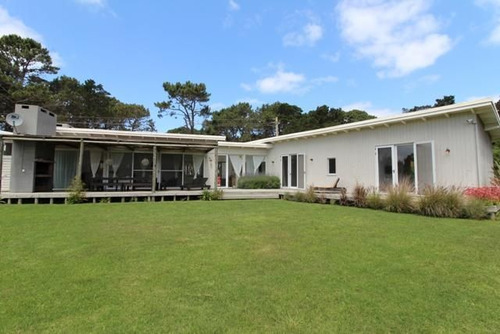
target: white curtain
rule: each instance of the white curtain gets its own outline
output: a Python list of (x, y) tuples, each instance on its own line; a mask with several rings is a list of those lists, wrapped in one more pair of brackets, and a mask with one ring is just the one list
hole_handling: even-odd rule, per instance
[(236, 175), (238, 177), (240, 177), (241, 173), (241, 169), (243, 164), (243, 159), (238, 155), (230, 155), (229, 157)]
[(54, 160), (54, 189), (66, 189), (70, 184), (72, 180), (76, 174), (78, 159), (78, 151), (62, 151), (56, 150)]
[(90, 157), (91, 169), (93, 177), (95, 177), (98, 170), (101, 159), (102, 153), (101, 151), (90, 150)]
[[(194, 167), (195, 177), (198, 176), (199, 172), (199, 171), (204, 160), (204, 156), (198, 155), (193, 155), (193, 163)], [(200, 176), (203, 176), (203, 172), (202, 172)]]
[(119, 152), (112, 152), (111, 155), (113, 171), (113, 177), (116, 177), (117, 172), (121, 164), (124, 154), (125, 153)]
[(265, 157), (263, 156), (255, 156), (254, 154), (253, 158), (254, 170), (254, 174), (257, 174), (257, 171), (261, 164), (264, 160)]

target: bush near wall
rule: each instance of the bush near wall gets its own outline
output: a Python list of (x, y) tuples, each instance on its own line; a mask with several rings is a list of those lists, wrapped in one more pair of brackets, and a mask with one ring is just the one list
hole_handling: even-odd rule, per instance
[(422, 196), (418, 198), (417, 205), (417, 209), (420, 214), (427, 216), (453, 218), (463, 217), (466, 201), (463, 194), (459, 189), (453, 187), (449, 188), (443, 187), (426, 187), (423, 191)]
[(259, 175), (257, 176), (244, 176), (239, 178), (237, 186), (241, 189), (280, 189), (280, 181), (278, 177), (274, 176)]
[(471, 197), (481, 200), (488, 203), (489, 204), (496, 204), (500, 203), (500, 187), (498, 186), (492, 186), (490, 187), (483, 187), (469, 188), (465, 190), (464, 194)]

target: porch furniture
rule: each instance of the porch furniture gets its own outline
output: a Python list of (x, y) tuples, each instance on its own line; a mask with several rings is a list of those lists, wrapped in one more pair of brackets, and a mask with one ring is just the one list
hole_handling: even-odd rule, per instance
[(340, 178), (337, 178), (332, 187), (324, 186), (326, 187), (314, 187), (314, 191), (317, 193), (322, 194), (339, 194), (347, 190), (343, 187), (338, 187), (339, 181), (340, 183)]
[(184, 190), (185, 187), (188, 191), (189, 190), (193, 188), (199, 188), (203, 190), (204, 189), (210, 189), (210, 185), (206, 185), (208, 178), (200, 177), (196, 177), (198, 178), (190, 179), (192, 180), (186, 179), (184, 185), (181, 186), (181, 190)]
[(134, 179), (131, 177), (100, 177), (98, 178), (92, 178), (89, 189), (92, 191), (103, 191), (105, 190), (126, 191), (130, 190), (133, 184)]

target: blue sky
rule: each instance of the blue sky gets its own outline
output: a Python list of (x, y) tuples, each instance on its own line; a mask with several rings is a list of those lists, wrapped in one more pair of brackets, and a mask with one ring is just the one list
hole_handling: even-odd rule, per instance
[[(358, 108), (379, 116), (401, 113), (401, 108), (431, 103), (444, 95), (455, 95), (458, 102), (484, 97), (500, 98), (499, 76), (500, 70), (500, 0), (272, 0), (266, 1), (232, 0), (135, 1), (109, 0), (0, 0), (0, 35), (14, 33), (39, 40), (51, 53), (60, 70), (59, 75), (73, 76), (81, 80), (91, 78), (102, 84), (112, 95), (125, 102), (142, 104), (150, 109), (152, 116), (158, 112), (153, 103), (167, 98), (162, 86), (163, 82), (191, 81), (205, 83), (211, 95), (210, 105), (216, 110), (241, 102), (249, 102), (256, 106), (277, 101), (295, 104), (306, 112), (324, 104), (348, 110)], [(160, 131), (183, 125), (182, 120), (166, 117), (156, 122)]]

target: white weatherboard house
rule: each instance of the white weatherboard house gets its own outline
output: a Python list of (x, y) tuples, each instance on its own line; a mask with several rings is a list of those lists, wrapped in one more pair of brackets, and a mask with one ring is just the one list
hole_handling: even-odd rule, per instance
[(201, 192), (203, 188), (234, 188), (240, 176), (262, 174), (279, 176), (281, 183), (281, 191), (300, 190), (311, 186), (330, 187), (340, 178), (340, 185), (351, 191), (357, 183), (383, 191), (403, 181), (411, 182), (418, 193), (426, 186), (455, 186), (464, 187), (488, 185), (492, 176), (492, 141), (500, 139), (500, 120), (493, 101), (485, 99), (410, 113), (268, 138), (244, 143), (226, 142), (224, 137), (213, 136), (153, 133), (106, 130), (80, 129), (56, 126), (56, 116), (40, 107), (17, 105), (15, 112), (23, 118), (23, 124), (15, 128), (14, 132), (0, 132), (0, 143), (3, 148), (0, 158), (1, 172), (0, 198), (38, 198), (64, 196), (73, 176), (79, 175), (85, 183), (91, 196), (118, 197), (140, 195), (154, 198), (185, 193)]

